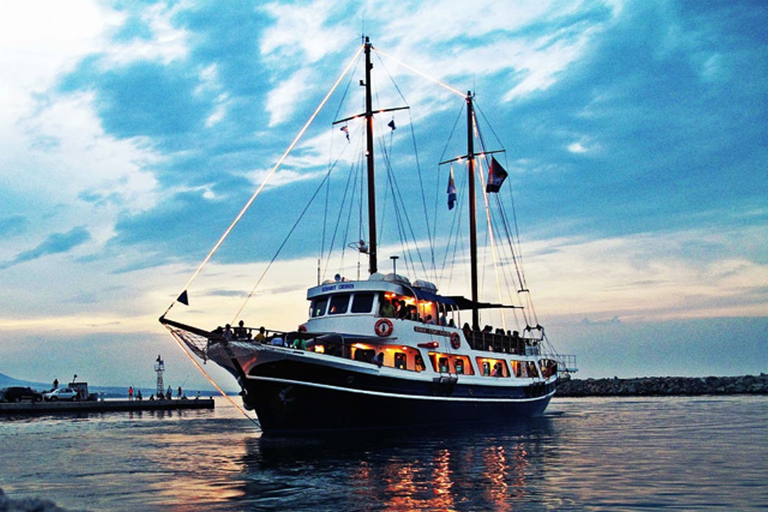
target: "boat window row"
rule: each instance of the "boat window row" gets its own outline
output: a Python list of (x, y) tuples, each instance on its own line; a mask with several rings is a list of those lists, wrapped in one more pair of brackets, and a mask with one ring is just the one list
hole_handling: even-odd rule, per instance
[(452, 305), (437, 301), (420, 300), (415, 297), (406, 295), (400, 295), (390, 292), (385, 293), (377, 292), (356, 292), (354, 293), (339, 293), (320, 296), (313, 299), (310, 306), (310, 318), (316, 318), (333, 315), (352, 314), (370, 314), (374, 312), (379, 316), (417, 321), (424, 323), (447, 326), (456, 326), (454, 317), (459, 312)]
[[(541, 359), (538, 365), (533, 361), (507, 360), (500, 358), (476, 357), (475, 361), (480, 375), (491, 377), (537, 378), (542, 377), (546, 379), (557, 373), (557, 364), (554, 360)], [(441, 353), (429, 352), (429, 357), (435, 372), (448, 373), (475, 375), (475, 371), (468, 356)]]
[[(469, 356), (429, 351), (428, 356), (433, 372), (462, 375), (480, 375), (488, 377), (548, 378), (557, 372), (557, 364), (554, 360), (544, 359), (540, 360), (538, 365), (533, 361), (507, 360), (501, 358), (483, 357), (479, 356), (475, 358), (476, 367)], [(374, 346), (363, 343), (357, 343), (350, 345), (327, 346), (310, 343), (309, 350), (348, 358), (363, 362), (405, 370), (420, 372), (427, 368), (419, 350), (409, 347), (388, 346), (378, 349)]]

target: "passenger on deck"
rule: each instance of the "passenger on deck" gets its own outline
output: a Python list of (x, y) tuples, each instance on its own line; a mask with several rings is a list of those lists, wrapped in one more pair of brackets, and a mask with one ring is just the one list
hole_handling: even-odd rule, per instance
[(426, 324), (435, 325), (435, 322), (432, 316), (433, 315), (427, 315), (425, 322)]
[(298, 338), (293, 341), (291, 346), (296, 349), (303, 350), (307, 350), (307, 345), (305, 340), (300, 338)]
[(381, 308), (381, 316), (391, 318), (395, 317), (395, 308), (389, 299), (384, 299), (384, 303)]
[(502, 377), (503, 375), (501, 364), (497, 362), (494, 366), (492, 376), (497, 377)]
[(265, 341), (265, 330), (264, 326), (259, 327), (259, 331), (254, 338), (256, 340), (254, 341), (263, 342)]
[(448, 325), (447, 318), (445, 314), (446, 313), (442, 313), (439, 318), (439, 325), (442, 326), (446, 326)]
[(373, 363), (377, 364), (380, 368), (383, 365), (384, 361), (384, 352), (382, 351), (375, 355), (373, 359)]
[(397, 318), (401, 319), (405, 319), (408, 318), (409, 314), (409, 309), (404, 300), (400, 300), (398, 305), (397, 314)]
[(238, 326), (234, 328), (233, 332), (235, 340), (236, 339), (245, 339), (247, 335), (247, 330), (244, 326), (244, 321), (241, 319), (239, 322)]
[(226, 324), (223, 334), (223, 337), (228, 341), (233, 339), (234, 332), (233, 334), (233, 332), (230, 324)]

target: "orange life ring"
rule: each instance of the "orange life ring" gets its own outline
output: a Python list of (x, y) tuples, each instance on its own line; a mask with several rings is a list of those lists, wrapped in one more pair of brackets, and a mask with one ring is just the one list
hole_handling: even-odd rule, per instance
[(453, 349), (459, 349), (461, 345), (461, 342), (460, 337), (458, 333), (452, 333), (450, 339), (451, 345)]
[(380, 318), (376, 323), (374, 329), (376, 334), (381, 337), (386, 337), (391, 335), (394, 328), (393, 323), (389, 319), (385, 318)]

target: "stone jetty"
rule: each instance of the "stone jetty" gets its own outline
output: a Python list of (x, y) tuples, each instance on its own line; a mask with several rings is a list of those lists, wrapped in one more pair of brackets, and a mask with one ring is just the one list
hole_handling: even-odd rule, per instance
[(764, 395), (768, 394), (768, 374), (762, 373), (758, 376), (714, 377), (650, 377), (621, 379), (617, 378), (589, 379), (572, 379), (559, 384), (556, 396), (563, 397), (620, 396), (686, 396), (709, 395), (728, 395), (751, 394)]

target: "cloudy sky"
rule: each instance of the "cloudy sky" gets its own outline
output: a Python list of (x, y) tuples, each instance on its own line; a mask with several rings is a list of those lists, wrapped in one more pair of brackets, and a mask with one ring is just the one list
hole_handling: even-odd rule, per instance
[[(520, 224), (528, 280), (540, 319), (559, 352), (578, 355), (581, 377), (665, 375), (735, 375), (768, 371), (768, 72), (768, 12), (762, 2), (632, 1), (475, 1), (470, 12), (462, 1), (407, 2), (123, 2), (10, 0), (0, 7), (0, 372), (31, 381), (67, 380), (74, 373), (95, 384), (152, 386), (152, 361), (161, 352), (168, 363), (167, 382), (192, 388), (205, 383), (157, 321), (230, 222), (268, 174), (359, 47), (363, 31), (379, 49), (462, 91), (472, 89), (504, 148)], [(298, 154), (279, 170), (242, 223), (243, 242), (230, 242), (191, 288), (190, 316), (204, 309), (224, 323), (237, 313), (243, 289), (248, 293), (307, 199), (320, 184), (329, 158), (318, 154), (324, 134), (336, 132), (336, 148), (344, 144), (331, 112), (303, 138)], [(276, 278), (261, 285), (249, 320), (290, 330), (306, 316), (305, 288), (316, 283), (317, 238), (308, 227), (273, 268)], [(398, 118), (398, 137), (411, 138), (405, 126), (419, 118), (429, 129), (417, 133), (424, 174), (432, 173), (462, 100), (431, 86), (405, 95), (412, 110)], [(395, 75), (405, 74), (392, 59), (384, 65)]]

